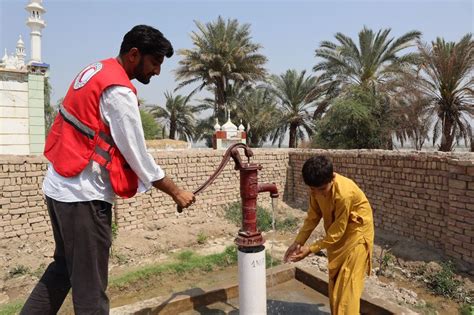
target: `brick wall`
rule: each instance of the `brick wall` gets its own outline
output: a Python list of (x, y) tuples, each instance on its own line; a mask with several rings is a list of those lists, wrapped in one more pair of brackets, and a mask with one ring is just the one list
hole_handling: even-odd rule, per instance
[[(41, 185), (47, 166), (47, 160), (41, 157), (16, 156), (0, 155), (0, 239), (16, 237), (34, 239), (43, 237), (51, 234), (49, 220), (41, 189)], [(179, 186), (192, 191), (204, 183), (215, 170), (222, 160), (223, 151), (216, 151), (208, 149), (200, 150), (182, 150), (154, 152), (152, 154), (165, 171)], [(114, 208), (115, 220), (119, 228), (124, 230), (139, 229), (146, 227), (151, 227), (158, 222), (162, 223), (166, 219), (176, 218), (177, 214), (175, 204), (171, 198), (158, 190), (154, 189), (130, 199), (118, 199)], [(239, 173), (234, 170), (234, 163), (231, 158), (228, 164), (217, 179), (198, 197), (195, 205), (183, 212), (181, 216), (216, 215), (229, 203), (240, 200), (239, 189)], [(288, 151), (282, 150), (272, 150), (254, 149), (255, 157), (251, 162), (261, 164), (264, 168), (259, 173), (259, 182), (275, 182), (282, 194), (285, 186), (288, 158)]]
[(291, 153), (289, 157), (289, 186), (288, 199), (302, 206), (307, 206), (307, 191), (301, 175), (301, 169), (304, 162), (310, 156), (319, 153), (329, 155), (333, 160), (335, 171), (354, 180), (366, 194), (374, 210), (374, 220), (377, 228), (393, 232), (398, 235), (411, 238), (442, 250), (450, 256), (474, 265), (474, 155), (469, 153), (459, 154), (449, 153), (399, 152), (376, 150), (353, 150), (341, 151), (310, 150)]
[[(204, 150), (195, 150), (159, 152), (153, 153), (157, 161), (169, 176), (181, 187), (193, 191), (203, 184), (214, 172), (222, 160), (223, 151)], [(153, 189), (132, 199), (121, 199), (117, 201), (116, 212), (116, 219), (119, 227), (125, 229), (143, 228), (147, 225), (153, 226), (158, 220), (177, 217), (176, 205), (171, 198), (156, 189)], [(211, 216), (218, 214), (229, 203), (240, 200), (239, 189), (239, 172), (234, 170), (234, 163), (231, 158), (225, 168), (212, 184), (198, 196), (196, 203), (182, 214), (192, 216), (204, 215)], [(260, 164), (264, 167), (259, 173), (259, 182), (275, 182), (282, 193), (285, 187), (288, 158), (288, 151), (282, 150), (275, 150), (253, 149), (255, 156), (251, 162)], [(259, 200), (265, 199), (262, 195)]]
[[(452, 257), (474, 264), (474, 160), (473, 154), (414, 153), (371, 150), (346, 151), (254, 149), (255, 157), (251, 162), (261, 164), (264, 168), (259, 174), (259, 182), (275, 182), (285, 200), (304, 207), (307, 202), (307, 190), (301, 178), (301, 167), (309, 156), (319, 153), (327, 154), (333, 158), (336, 171), (355, 180), (367, 195), (374, 209), (375, 224), (378, 228), (390, 231), (402, 236), (412, 238), (442, 250)], [(45, 158), (0, 155), (0, 239), (17, 238), (35, 240), (51, 234), (48, 217), (41, 190), (41, 185), (47, 164)], [(153, 154), (166, 173), (182, 187), (193, 190), (202, 184), (214, 171), (221, 161), (224, 151), (198, 150), (157, 151)], [(151, 228), (156, 224), (166, 222), (177, 216), (176, 207), (171, 198), (154, 189), (127, 200), (119, 199), (114, 207), (115, 219), (120, 230)], [(232, 159), (222, 173), (199, 197), (195, 205), (181, 215), (196, 217), (201, 215), (210, 216), (219, 215), (224, 206), (239, 199), (239, 178)], [(265, 195), (258, 198), (261, 202), (269, 198)]]
[(37, 239), (52, 234), (50, 227), (49, 220), (41, 189), (41, 185), (47, 166), (44, 159), (39, 157), (32, 157), (0, 155), (0, 239), (18, 237), (22, 239)]

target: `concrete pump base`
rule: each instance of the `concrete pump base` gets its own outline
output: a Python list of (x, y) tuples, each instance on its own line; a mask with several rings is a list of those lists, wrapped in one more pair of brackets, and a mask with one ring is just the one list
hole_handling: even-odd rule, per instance
[[(329, 301), (327, 296), (328, 288), (327, 275), (307, 268), (296, 267), (291, 265), (282, 265), (267, 270), (267, 315), (280, 314), (330, 314)], [(122, 315), (129, 314), (142, 315), (167, 314), (172, 315), (181, 314), (185, 315), (204, 314), (239, 314), (238, 296), (239, 292), (238, 283), (235, 282), (206, 290), (196, 288), (175, 293), (169, 296), (163, 296), (111, 309), (110, 315)], [(361, 301), (361, 314), (375, 315), (404, 314), (413, 314), (413, 312), (395, 304), (384, 300), (372, 298), (363, 293)]]

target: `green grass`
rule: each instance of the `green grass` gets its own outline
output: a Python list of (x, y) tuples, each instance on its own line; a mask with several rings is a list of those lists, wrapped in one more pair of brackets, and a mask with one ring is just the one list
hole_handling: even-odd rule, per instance
[(474, 315), (474, 304), (465, 304), (460, 307), (459, 312), (460, 315)]
[[(177, 253), (175, 257), (177, 261), (165, 264), (158, 264), (147, 266), (115, 278), (110, 279), (109, 288), (123, 288), (136, 282), (145, 280), (149, 278), (174, 273), (180, 275), (192, 271), (201, 270), (199, 271), (209, 272), (219, 268), (235, 265), (237, 264), (237, 247), (233, 245), (228, 247), (221, 253), (201, 256), (192, 251), (187, 250)], [(266, 252), (266, 267), (279, 265), (281, 261), (277, 259), (271, 258), (268, 252)]]
[(18, 314), (23, 306), (25, 301), (16, 301), (0, 306), (0, 315), (13, 315)]
[(115, 278), (111, 278), (109, 288), (120, 288), (138, 281), (144, 280), (153, 276), (158, 276), (169, 273), (183, 274), (183, 273), (195, 270), (200, 270), (208, 272), (218, 267), (220, 268), (236, 264), (237, 260), (237, 250), (236, 246), (231, 246), (226, 248), (224, 252), (205, 256), (198, 255), (191, 251), (184, 251), (177, 254), (176, 257), (178, 261), (165, 264), (162, 263), (145, 267)]
[[(261, 231), (268, 231), (272, 229), (272, 212), (260, 206), (257, 206), (257, 228)], [(241, 202), (236, 202), (229, 205), (225, 210), (225, 218), (231, 222), (239, 226), (242, 224), (242, 217)], [(281, 231), (289, 231), (293, 230), (297, 227), (298, 223), (298, 219), (292, 216), (289, 216), (283, 220), (279, 220), (278, 218), (275, 218), (275, 229)]]

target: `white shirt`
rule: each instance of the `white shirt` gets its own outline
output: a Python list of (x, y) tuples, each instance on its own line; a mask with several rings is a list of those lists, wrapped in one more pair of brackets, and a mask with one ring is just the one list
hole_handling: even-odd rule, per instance
[[(164, 178), (165, 174), (161, 167), (156, 164), (152, 156), (147, 152), (137, 98), (133, 91), (126, 87), (120, 86), (113, 86), (106, 89), (102, 94), (100, 100), (100, 110), (103, 121), (110, 127), (112, 137), (116, 145), (130, 166), (139, 178), (138, 192), (143, 192), (151, 188), (153, 182)], [(108, 171), (94, 161), (90, 161), (84, 170), (75, 177), (64, 177), (58, 174), (50, 163), (43, 184), (43, 191), (46, 196), (61, 202), (73, 202), (99, 200), (113, 203), (116, 197), (110, 183)]]

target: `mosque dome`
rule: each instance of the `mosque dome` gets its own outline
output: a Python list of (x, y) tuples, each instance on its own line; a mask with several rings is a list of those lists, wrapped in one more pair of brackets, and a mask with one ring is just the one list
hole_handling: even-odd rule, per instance
[(222, 126), (222, 130), (225, 131), (237, 131), (237, 126), (234, 124), (232, 122), (230, 118), (230, 109), (228, 112), (228, 118), (227, 122), (223, 125)]

